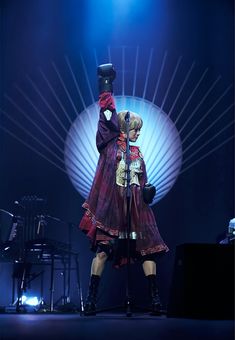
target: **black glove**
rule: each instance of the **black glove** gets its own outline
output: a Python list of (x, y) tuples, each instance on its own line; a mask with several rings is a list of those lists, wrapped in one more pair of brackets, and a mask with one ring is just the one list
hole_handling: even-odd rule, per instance
[(113, 92), (113, 88), (112, 83), (116, 76), (116, 72), (114, 69), (113, 65), (110, 63), (106, 64), (103, 64), (99, 66), (98, 66), (97, 70), (98, 76), (98, 85), (100, 95), (103, 92)]
[(143, 189), (143, 199), (146, 204), (151, 204), (156, 193), (156, 188), (152, 185), (148, 183), (146, 183)]

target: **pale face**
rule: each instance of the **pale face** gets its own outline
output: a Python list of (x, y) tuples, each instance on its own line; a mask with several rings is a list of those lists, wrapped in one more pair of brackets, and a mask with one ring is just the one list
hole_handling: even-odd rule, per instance
[(138, 138), (140, 134), (140, 129), (136, 128), (138, 129), (133, 129), (129, 130), (129, 140), (132, 142), (136, 142), (136, 141)]

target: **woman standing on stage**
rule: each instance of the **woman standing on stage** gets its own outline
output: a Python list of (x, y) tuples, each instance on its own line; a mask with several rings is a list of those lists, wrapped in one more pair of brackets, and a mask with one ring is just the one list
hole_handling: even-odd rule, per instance
[[(100, 278), (107, 260), (112, 260), (115, 267), (117, 268), (127, 263), (127, 207), (126, 192), (127, 188), (126, 159), (126, 122), (125, 118), (128, 111), (116, 112), (113, 95), (113, 84), (116, 74), (112, 64), (105, 64), (98, 67), (99, 85), (99, 97), (100, 115), (96, 139), (97, 148), (100, 154), (95, 176), (89, 195), (83, 206), (85, 212), (79, 226), (82, 231), (86, 233), (91, 242), (91, 248), (96, 254), (92, 262), (89, 290), (85, 306), (85, 315), (96, 315), (96, 300)], [(156, 282), (156, 262), (158, 255), (168, 251), (167, 247), (160, 236), (152, 210), (149, 206), (155, 194), (155, 187), (147, 185), (147, 178), (144, 160), (139, 147), (130, 145), (130, 211), (131, 221), (129, 238), (130, 246), (130, 255), (131, 261), (138, 261), (142, 264), (145, 275), (148, 279), (152, 314), (159, 314), (161, 310), (161, 305)], [(143, 123), (141, 117), (137, 114), (130, 111), (129, 124), (129, 142), (137, 142)]]

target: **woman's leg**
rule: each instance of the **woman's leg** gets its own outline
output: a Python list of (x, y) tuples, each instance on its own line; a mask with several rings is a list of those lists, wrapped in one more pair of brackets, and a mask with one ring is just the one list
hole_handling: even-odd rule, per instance
[(108, 257), (106, 253), (103, 251), (99, 252), (98, 252), (92, 262), (91, 269), (91, 275), (89, 284), (89, 288), (87, 297), (84, 309), (84, 314), (87, 316), (96, 314), (96, 305), (98, 290), (100, 279), (101, 276), (105, 266), (105, 263)]
[(149, 292), (152, 307), (151, 310), (151, 314), (154, 315), (159, 315), (161, 314), (161, 310), (162, 308), (158, 291), (156, 279), (156, 262), (151, 259), (146, 258), (142, 264), (144, 272), (145, 275), (148, 280)]
[(143, 263), (143, 268), (145, 276), (152, 275), (156, 275), (156, 263), (154, 261), (150, 260), (145, 260)]
[(103, 251), (98, 253), (97, 253), (95, 257), (92, 262), (91, 269), (91, 275), (96, 275), (101, 276), (104, 269), (105, 263), (108, 257), (106, 253)]

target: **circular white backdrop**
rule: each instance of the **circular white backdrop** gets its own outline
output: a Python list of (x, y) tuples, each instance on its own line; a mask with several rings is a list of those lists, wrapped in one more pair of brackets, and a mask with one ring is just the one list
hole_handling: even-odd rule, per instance
[[(153, 103), (141, 98), (129, 96), (115, 96), (116, 107), (118, 112), (122, 110), (129, 110), (137, 113), (143, 118), (143, 126), (141, 130), (141, 134), (136, 144), (139, 146), (144, 156), (148, 178), (148, 182), (154, 185), (157, 191), (152, 204), (153, 205), (165, 196), (173, 186), (178, 176), (182, 162), (182, 147), (179, 134), (174, 124), (166, 113), (165, 113)], [(91, 105), (85, 110), (79, 114), (77, 118), (73, 123), (68, 133), (65, 143), (64, 157), (66, 169), (69, 177), (76, 190), (85, 198), (88, 196), (92, 183), (94, 177), (99, 154), (96, 148), (96, 133), (99, 116), (99, 109), (97, 101)]]

